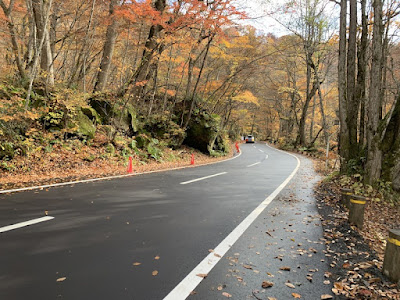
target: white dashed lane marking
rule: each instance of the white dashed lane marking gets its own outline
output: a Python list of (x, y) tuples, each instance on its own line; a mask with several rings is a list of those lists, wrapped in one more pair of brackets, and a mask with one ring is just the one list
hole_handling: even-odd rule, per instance
[(1, 233), (16, 229), (31, 225), (47, 221), (54, 219), (55, 218), (50, 216), (46, 216), (44, 217), (43, 217), (15, 224), (3, 227), (0, 227), (0, 233)]
[(247, 167), (251, 167), (259, 164), (262, 162), (258, 162), (247, 166)]
[(219, 173), (203, 177), (199, 178), (184, 182), (179, 183), (182, 185), (183, 185), (199, 181), (210, 178), (222, 175), (227, 174), (227, 172), (222, 172), (220, 173)]

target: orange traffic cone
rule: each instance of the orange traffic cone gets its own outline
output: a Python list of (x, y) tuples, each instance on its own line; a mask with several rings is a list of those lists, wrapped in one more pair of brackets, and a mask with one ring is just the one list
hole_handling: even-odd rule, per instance
[(191, 157), (191, 165), (194, 165), (195, 163), (194, 158), (194, 154), (192, 154)]
[(238, 142), (236, 142), (235, 145), (237, 152), (238, 153), (240, 153), (240, 150)]
[(128, 168), (127, 172), (130, 174), (134, 173), (133, 172), (133, 167), (132, 158), (130, 155), (129, 159)]

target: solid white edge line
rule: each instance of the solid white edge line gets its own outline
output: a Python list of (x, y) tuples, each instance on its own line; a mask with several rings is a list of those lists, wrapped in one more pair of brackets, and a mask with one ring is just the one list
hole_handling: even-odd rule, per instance
[(183, 185), (199, 181), (210, 178), (222, 175), (227, 174), (227, 172), (222, 172), (220, 173), (219, 173), (203, 177), (199, 178), (184, 182), (179, 183), (182, 185)]
[(190, 294), (204, 278), (196, 275), (199, 274), (208, 274), (213, 268), (232, 246), (272, 201), (285, 187), (296, 174), (300, 166), (300, 160), (294, 155), (284, 152), (285, 153), (293, 157), (297, 160), (297, 165), (295, 169), (277, 189), (271, 194), (255, 209), (214, 249), (214, 251), (205, 257), (165, 298), (164, 300), (182, 300), (187, 298)]
[[(42, 189), (53, 187), (72, 185), (80, 183), (96, 182), (97, 181), (115, 179), (141, 175), (156, 173), (171, 171), (189, 168), (193, 168), (193, 166), (182, 166), (184, 167), (179, 167), (167, 169), (150, 171), (138, 173), (110, 176), (90, 179), (60, 183), (37, 186), (21, 188), (5, 190), (0, 190), (0, 194), (3, 194), (16, 192), (33, 190)], [(242, 152), (241, 150), (239, 154), (228, 159), (220, 161), (201, 164), (196, 165), (195, 167), (199, 167), (204, 166), (226, 162), (237, 158), (241, 156)]]
[(2, 227), (0, 227), (0, 233), (20, 228), (31, 225), (47, 221), (54, 219), (55, 218), (50, 216), (47, 216), (43, 217), (27, 221), (18, 223), (15, 224)]
[(259, 164), (262, 162), (258, 162), (247, 166), (247, 167), (251, 167)]

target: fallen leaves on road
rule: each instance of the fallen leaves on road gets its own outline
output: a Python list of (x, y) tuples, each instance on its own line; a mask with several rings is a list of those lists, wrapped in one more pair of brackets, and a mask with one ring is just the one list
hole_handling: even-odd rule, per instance
[(291, 270), (291, 268), (287, 266), (284, 266), (280, 268), (280, 270), (289, 271)]
[(205, 278), (209, 275), (208, 274), (200, 273), (195, 275), (202, 278)]
[(301, 297), (301, 295), (297, 293), (292, 293), (293, 298), (300, 299)]
[(252, 271), (253, 267), (252, 266), (245, 264), (242, 266), (247, 269), (251, 269)]
[(267, 281), (263, 281), (262, 284), (262, 288), (268, 288), (273, 286), (275, 284), (273, 282)]
[(139, 262), (135, 262), (134, 261), (133, 266), (138, 266), (142, 264)]
[(333, 299), (333, 296), (332, 296), (328, 294), (323, 294), (325, 295), (321, 295), (321, 300), (324, 300)]
[(158, 255), (154, 257), (155, 260), (159, 260), (160, 259), (160, 255), (159, 257)]
[(152, 276), (157, 276), (158, 275), (158, 271), (156, 270), (155, 269), (152, 273)]
[(222, 295), (228, 298), (231, 298), (232, 296), (232, 295), (226, 292), (223, 292)]
[(66, 280), (66, 277), (60, 277), (62, 278), (59, 278), (55, 281), (59, 282), (62, 282)]
[(296, 289), (295, 288), (295, 286), (291, 283), (286, 282), (285, 285), (289, 287), (290, 288)]

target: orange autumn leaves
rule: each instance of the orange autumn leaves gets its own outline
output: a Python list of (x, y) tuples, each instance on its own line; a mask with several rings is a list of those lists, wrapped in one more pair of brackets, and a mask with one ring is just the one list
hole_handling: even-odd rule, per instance
[[(153, 270), (151, 274), (153, 275), (151, 276), (156, 276), (160, 273), (159, 272), (158, 270)], [(141, 262), (134, 262), (132, 265), (136, 267), (139, 266), (143, 265), (142, 264)], [(157, 254), (154, 258), (154, 260), (158, 261), (160, 258), (159, 254), (158, 256)]]

